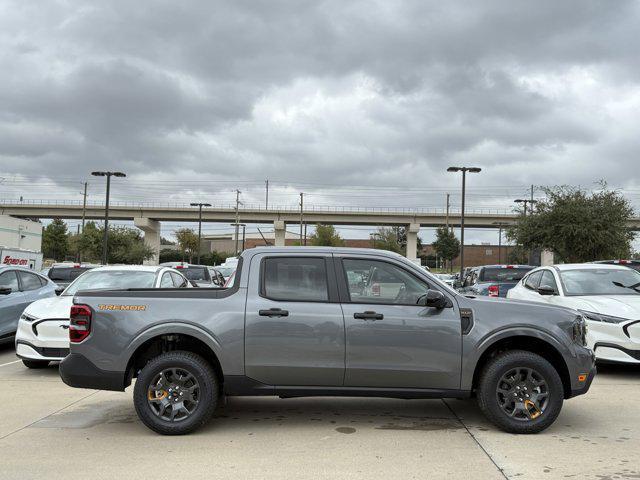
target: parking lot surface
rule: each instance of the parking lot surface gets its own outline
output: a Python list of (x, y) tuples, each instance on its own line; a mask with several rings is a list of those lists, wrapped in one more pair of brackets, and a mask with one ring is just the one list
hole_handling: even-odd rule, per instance
[(231, 398), (209, 425), (193, 434), (181, 437), (161, 437), (142, 425), (135, 414), (130, 388), (124, 393), (74, 389), (62, 384), (55, 365), (43, 370), (28, 370), (15, 357), (12, 344), (0, 346), (0, 379), (4, 394), (0, 417), (0, 479), (63, 478), (67, 479), (160, 478), (229, 478), (240, 479), (289, 478), (304, 479), (333, 478), (352, 479), (427, 478), (538, 479), (542, 478), (617, 479), (640, 478), (640, 410), (637, 399), (640, 388), (640, 368), (602, 367), (588, 395), (567, 401), (559, 418), (553, 426), (539, 435), (519, 436), (499, 432), (482, 417), (473, 400), (413, 400), (334, 398), (285, 399), (250, 397)]

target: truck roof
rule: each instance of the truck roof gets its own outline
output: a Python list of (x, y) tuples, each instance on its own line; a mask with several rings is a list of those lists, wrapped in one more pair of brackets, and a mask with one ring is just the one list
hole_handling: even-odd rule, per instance
[(340, 247), (316, 246), (285, 246), (281, 247), (267, 246), (259, 246), (254, 248), (248, 249), (243, 252), (241, 256), (249, 256), (254, 254), (267, 252), (272, 253), (335, 253), (372, 255), (372, 254), (406, 259), (407, 258), (398, 253), (385, 250), (366, 248)]

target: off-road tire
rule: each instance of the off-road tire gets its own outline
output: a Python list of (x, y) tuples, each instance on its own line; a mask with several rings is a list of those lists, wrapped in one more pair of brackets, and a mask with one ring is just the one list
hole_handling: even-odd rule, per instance
[[(192, 432), (206, 424), (212, 417), (218, 403), (219, 393), (219, 380), (211, 365), (200, 356), (194, 353), (185, 351), (172, 351), (160, 355), (147, 363), (141, 371), (135, 383), (133, 396), (135, 409), (141, 421), (150, 429), (160, 434), (167, 435), (182, 435)], [(200, 387), (199, 401), (194, 411), (182, 421), (174, 422), (162, 419), (153, 412), (147, 398), (150, 385), (154, 378), (161, 372), (170, 368), (179, 368), (192, 374), (198, 382)]]
[[(510, 433), (527, 434), (537, 433), (549, 427), (557, 418), (562, 408), (564, 397), (564, 389), (559, 373), (545, 358), (528, 351), (514, 350), (501, 353), (494, 357), (484, 366), (479, 379), (477, 391), (477, 398), (479, 406), (484, 415), (494, 424), (503, 430)], [(545, 409), (539, 417), (523, 421), (516, 420), (508, 416), (499, 404), (497, 389), (498, 383), (504, 374), (510, 370), (519, 367), (533, 369), (545, 378), (549, 391), (549, 398)]]

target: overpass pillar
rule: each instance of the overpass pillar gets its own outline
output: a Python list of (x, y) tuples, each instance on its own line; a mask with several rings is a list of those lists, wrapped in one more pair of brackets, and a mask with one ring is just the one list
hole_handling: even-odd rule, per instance
[(280, 220), (274, 221), (275, 242), (275, 246), (285, 246), (286, 231), (286, 227), (285, 222)]
[(406, 233), (406, 256), (409, 260), (413, 261), (417, 261), (417, 241), (418, 233), (420, 229), (420, 224), (411, 223), (407, 226)]
[(144, 217), (136, 217), (133, 224), (144, 232), (144, 243), (153, 250), (154, 254), (152, 258), (143, 262), (146, 265), (156, 265), (159, 263), (160, 241), (160, 223), (159, 221)]

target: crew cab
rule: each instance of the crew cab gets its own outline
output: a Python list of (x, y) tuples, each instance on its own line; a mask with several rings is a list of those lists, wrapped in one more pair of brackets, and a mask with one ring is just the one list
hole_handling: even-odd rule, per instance
[[(593, 352), (585, 347), (585, 320), (577, 311), (555, 306), (460, 295), (418, 266), (399, 255), (387, 251), (321, 247), (259, 247), (244, 251), (227, 289), (146, 289), (77, 292), (74, 298), (69, 331), (71, 352), (60, 364), (60, 376), (69, 386), (122, 391), (137, 377), (132, 395), (137, 413), (144, 424), (160, 434), (185, 434), (208, 422), (222, 396), (244, 395), (307, 396), (375, 396), (405, 398), (477, 397), (482, 412), (501, 429), (519, 434), (541, 431), (555, 421), (565, 399), (587, 392), (596, 372)], [(376, 288), (369, 284), (377, 279), (388, 286)]]

